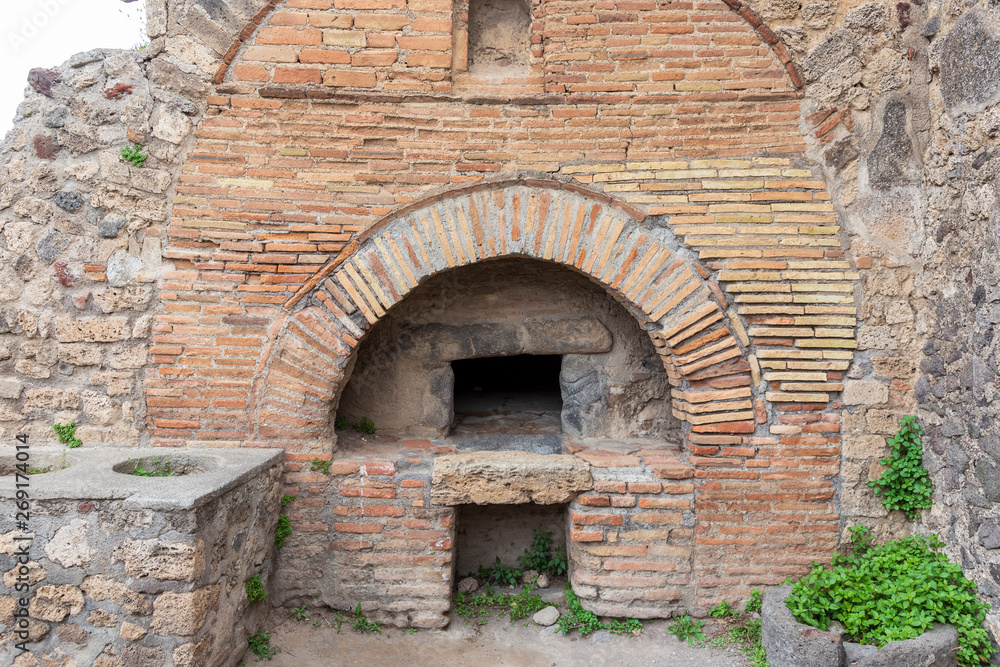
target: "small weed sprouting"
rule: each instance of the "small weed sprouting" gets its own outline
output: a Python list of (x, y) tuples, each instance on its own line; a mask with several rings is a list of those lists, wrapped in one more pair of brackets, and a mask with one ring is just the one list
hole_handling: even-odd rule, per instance
[(478, 625), (485, 625), (493, 612), (502, 613), (508, 613), (511, 623), (527, 617), (543, 608), (547, 604), (533, 591), (533, 587), (529, 585), (517, 595), (494, 593), (491, 586), (483, 593), (475, 596), (464, 593), (457, 593), (454, 598), (454, 609), (456, 614), (466, 619), (466, 624), (470, 620), (475, 620)]
[(490, 583), (509, 587), (513, 587), (517, 585), (523, 575), (523, 570), (510, 568), (501, 564), (500, 557), (496, 556), (495, 566), (489, 568), (479, 567), (478, 573), (478, 577)]
[(33, 466), (28, 466), (27, 470), (27, 474), (43, 474), (68, 468), (70, 465), (66, 459), (66, 452), (64, 448), (62, 455), (61, 462), (58, 468), (55, 464), (51, 464), (42, 468), (37, 468)]
[(675, 617), (675, 621), (668, 626), (668, 633), (676, 635), (679, 640), (687, 641), (688, 645), (693, 647), (706, 639), (703, 629), (705, 621), (694, 621), (686, 614), (682, 616)]
[(304, 604), (298, 608), (293, 608), (292, 611), (295, 615), (296, 619), (299, 621), (307, 620), (311, 618), (311, 614), (306, 610), (306, 606)]
[(335, 628), (338, 634), (342, 633), (341, 632), (341, 628), (343, 624), (347, 619), (341, 611), (335, 611), (333, 619), (329, 621), (329, 625)]
[(286, 494), (282, 496), (280, 503), (281, 502), (282, 507), (286, 506), (292, 502), (296, 501), (296, 495)]
[(412, 627), (407, 629), (407, 634), (412, 635), (416, 634), (417, 632), (417, 628)]
[(139, 168), (143, 167), (145, 162), (149, 157), (148, 153), (143, 153), (142, 150), (143, 146), (140, 144), (133, 144), (130, 146), (123, 146), (120, 150), (121, 159)]
[(594, 613), (584, 609), (572, 589), (571, 584), (567, 582), (565, 592), (568, 609), (558, 620), (558, 631), (563, 634), (567, 634), (573, 630), (578, 630), (580, 634), (585, 636), (597, 630), (608, 629), (607, 625), (601, 622)]
[(769, 667), (766, 659), (765, 650), (762, 645), (762, 635), (761, 622), (757, 620), (751, 620), (730, 630), (727, 634), (713, 640), (713, 644), (723, 646), (733, 644), (739, 645), (739, 649), (749, 661), (752, 667)]
[(253, 603), (266, 599), (267, 595), (263, 583), (258, 574), (253, 576), (252, 578), (245, 582), (245, 586), (248, 602)]
[(358, 424), (351, 425), (356, 432), (372, 435), (376, 433), (376, 428), (373, 422), (367, 417), (363, 416)]
[(760, 589), (754, 589), (751, 594), (745, 605), (744, 610), (747, 613), (760, 613), (762, 608), (762, 602), (763, 594)]
[(533, 592), (533, 585), (528, 585), (517, 595), (512, 597), (509, 616), (511, 622), (526, 618), (541, 610), (546, 604), (539, 595)]
[(249, 652), (255, 656), (255, 662), (259, 662), (265, 659), (270, 661), (278, 651), (277, 647), (272, 647), (270, 643), (270, 636), (262, 630), (258, 630), (255, 634), (247, 638)]
[(66, 444), (69, 448), (76, 448), (83, 444), (81, 440), (75, 436), (77, 425), (75, 420), (67, 424), (54, 423), (52, 426), (58, 437), (58, 441), (62, 444)]
[(363, 616), (361, 612), (361, 605), (359, 602), (356, 607), (351, 625), (352, 630), (362, 633), (381, 634), (381, 625), (377, 622), (370, 621)]
[(349, 427), (347, 418), (343, 416), (335, 418), (334, 427), (337, 430), (345, 430)]
[(643, 625), (637, 618), (624, 619), (626, 620), (615, 619), (611, 619), (608, 624), (608, 629), (611, 633), (626, 636), (638, 636), (642, 633)]
[(170, 461), (159, 457), (154, 457), (147, 461), (142, 458), (136, 459), (128, 459), (128, 463), (130, 467), (125, 474), (147, 477), (172, 477), (180, 474), (173, 467)]
[(330, 475), (330, 467), (333, 461), (315, 458), (310, 461), (310, 471), (316, 471), (326, 475)]
[(720, 619), (732, 617), (737, 615), (736, 610), (732, 607), (728, 601), (723, 600), (710, 611), (709, 613), (713, 618)]
[(277, 548), (280, 549), (283, 545), (285, 541), (293, 532), (291, 527), (290, 520), (287, 514), (280, 514), (275, 533), (275, 543)]
[(321, 621), (317, 619), (312, 623), (313, 627), (320, 627), (321, 625)]

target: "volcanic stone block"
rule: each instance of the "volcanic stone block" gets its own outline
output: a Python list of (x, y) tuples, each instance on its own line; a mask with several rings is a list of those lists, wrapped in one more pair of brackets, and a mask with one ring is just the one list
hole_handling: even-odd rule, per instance
[(435, 459), (432, 481), (432, 502), (439, 505), (485, 504), (518, 504), (532, 502), (540, 504), (556, 504), (569, 502), (580, 492), (591, 489), (593, 485), (589, 464), (576, 457), (567, 455), (542, 455), (511, 451), (499, 452), (482, 452), (441, 456)]
[(949, 113), (972, 112), (983, 108), (995, 100), (1000, 92), (1000, 15), (991, 15), (977, 7), (967, 12), (944, 39), (944, 45), (940, 54), (941, 90), (944, 104)]

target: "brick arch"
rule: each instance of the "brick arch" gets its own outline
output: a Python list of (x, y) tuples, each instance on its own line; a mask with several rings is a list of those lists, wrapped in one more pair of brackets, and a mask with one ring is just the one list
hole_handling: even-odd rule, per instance
[[(786, 46), (782, 40), (752, 8), (741, 0), (722, 0), (727, 6), (753, 28), (759, 37), (770, 49), (785, 69), (793, 86), (799, 89), (804, 88), (804, 81)], [(251, 37), (266, 21), (268, 17), (284, 0), (268, 0), (246, 22), (242, 28), (233, 38), (229, 47), (223, 55), (214, 77), (214, 84), (223, 84), (230, 67), (244, 45)]]
[(504, 257), (524, 257), (561, 264), (592, 278), (628, 308), (649, 333), (671, 381), (674, 415), (696, 432), (744, 434), (754, 432), (750, 366), (744, 355), (745, 332), (734, 313), (725, 313), (697, 264), (669, 238), (659, 237), (642, 224), (646, 215), (609, 197), (557, 181), (521, 180), (480, 185), (423, 200), (385, 217), (354, 240), (338, 256), (319, 270), (286, 304), (258, 370), (250, 438), (296, 449), (321, 442), (346, 364), (365, 333), (416, 286), (438, 273), (483, 260)]

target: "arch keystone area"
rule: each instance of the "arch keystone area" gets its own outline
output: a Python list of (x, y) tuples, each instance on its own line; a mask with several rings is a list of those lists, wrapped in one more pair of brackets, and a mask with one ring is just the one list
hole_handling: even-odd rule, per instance
[(286, 304), (286, 318), (261, 370), (251, 438), (296, 449), (321, 439), (350, 354), (367, 331), (416, 286), (437, 273), (481, 261), (504, 257), (525, 257), (562, 264), (595, 280), (631, 311), (651, 337), (675, 390), (672, 395), (674, 415), (696, 432), (753, 433), (750, 365), (728, 319), (693, 261), (642, 226), (645, 215), (604, 195), (555, 181), (527, 180), (485, 184), (416, 202), (376, 223), (313, 276)]

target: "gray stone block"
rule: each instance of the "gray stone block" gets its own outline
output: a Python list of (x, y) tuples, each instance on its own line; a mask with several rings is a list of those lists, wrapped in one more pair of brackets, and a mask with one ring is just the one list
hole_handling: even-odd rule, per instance
[(785, 604), (785, 600), (791, 592), (792, 585), (785, 585), (770, 589), (765, 593), (762, 608), (762, 642), (766, 652), (768, 662), (771, 667), (842, 667), (845, 663), (845, 651), (839, 636), (799, 623)]
[(941, 91), (946, 110), (951, 114), (981, 110), (995, 101), (1000, 94), (1000, 13), (994, 9), (991, 13), (977, 7), (968, 11), (945, 37), (940, 57)]

